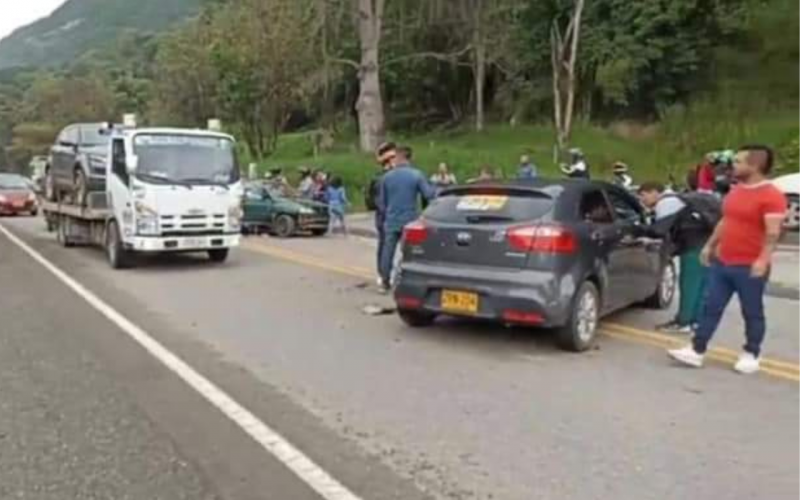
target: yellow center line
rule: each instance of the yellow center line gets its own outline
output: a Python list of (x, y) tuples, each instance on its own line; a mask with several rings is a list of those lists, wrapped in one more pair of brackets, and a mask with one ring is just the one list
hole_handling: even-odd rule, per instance
[[(302, 265), (356, 278), (369, 280), (373, 278), (374, 272), (365, 268), (359, 267), (337, 265), (318, 257), (296, 251), (250, 241), (246, 241), (241, 245), (246, 250)], [(600, 327), (599, 332), (605, 336), (620, 340), (630, 341), (661, 348), (673, 348), (685, 344), (684, 340), (659, 333), (640, 329), (612, 322), (603, 322)], [(763, 357), (761, 361), (761, 372), (774, 377), (795, 382), (800, 382), (800, 365), (787, 361)], [(722, 347), (716, 347), (708, 350), (706, 357), (716, 362), (729, 365), (736, 361), (738, 353), (730, 349)]]

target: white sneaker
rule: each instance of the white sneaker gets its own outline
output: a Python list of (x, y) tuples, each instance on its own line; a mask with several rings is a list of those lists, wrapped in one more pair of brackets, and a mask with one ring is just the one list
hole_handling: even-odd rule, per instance
[(669, 356), (675, 360), (685, 365), (697, 368), (703, 367), (704, 355), (697, 353), (690, 344), (679, 349), (668, 350)]
[(734, 370), (740, 373), (745, 374), (752, 374), (758, 372), (760, 368), (760, 359), (756, 357), (752, 354), (748, 352), (743, 352), (739, 357), (737, 361), (734, 366)]

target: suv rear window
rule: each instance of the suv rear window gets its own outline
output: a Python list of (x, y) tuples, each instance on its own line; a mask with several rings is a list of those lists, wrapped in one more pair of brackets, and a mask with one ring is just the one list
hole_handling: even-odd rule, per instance
[(510, 223), (534, 220), (542, 217), (552, 209), (554, 202), (553, 198), (544, 192), (532, 190), (493, 188), (466, 188), (449, 191), (434, 200), (424, 213), (425, 218), (433, 221), (464, 224), (499, 223)]

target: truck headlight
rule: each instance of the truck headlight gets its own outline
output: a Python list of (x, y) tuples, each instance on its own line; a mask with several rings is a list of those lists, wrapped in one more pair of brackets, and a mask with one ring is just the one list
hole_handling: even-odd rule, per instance
[(140, 215), (137, 219), (137, 233), (144, 235), (159, 235), (159, 225), (158, 218), (153, 216), (147, 215)]
[(228, 215), (228, 222), (232, 229), (236, 229), (240, 228), (243, 215), (243, 211), (241, 207), (237, 206), (233, 206), (229, 208)]

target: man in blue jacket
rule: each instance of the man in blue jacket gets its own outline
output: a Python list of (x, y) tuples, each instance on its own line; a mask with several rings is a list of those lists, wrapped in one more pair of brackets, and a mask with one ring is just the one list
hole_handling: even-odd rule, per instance
[(390, 289), (394, 258), (398, 245), (401, 239), (404, 226), (415, 220), (419, 217), (419, 200), (429, 200), (433, 198), (435, 192), (428, 182), (424, 174), (410, 163), (411, 149), (407, 147), (400, 147), (396, 151), (392, 170), (385, 174), (381, 183), (381, 194), (378, 201), (380, 210), (384, 215), (384, 236), (380, 260), (381, 288), (384, 293)]

